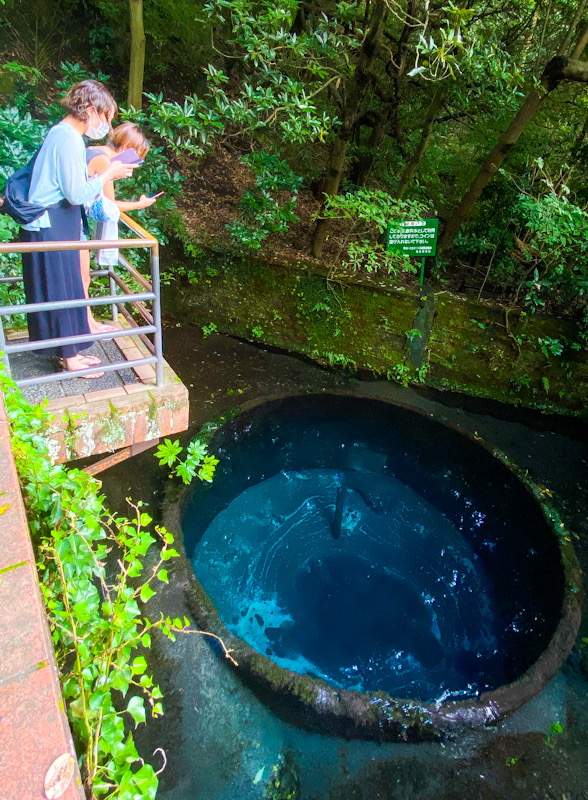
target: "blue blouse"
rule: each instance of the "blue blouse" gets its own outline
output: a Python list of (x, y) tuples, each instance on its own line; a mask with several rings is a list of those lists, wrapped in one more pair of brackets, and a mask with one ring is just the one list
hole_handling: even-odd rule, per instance
[[(98, 175), (89, 180), (86, 162), (85, 149), (83, 137), (69, 123), (61, 122), (51, 128), (37, 157), (33, 171), (29, 196), (29, 202), (46, 207), (53, 205), (65, 199), (73, 205), (82, 205), (92, 200), (102, 192), (102, 183)], [(46, 211), (40, 218), (22, 227), (28, 230), (34, 231), (50, 227), (49, 215)]]

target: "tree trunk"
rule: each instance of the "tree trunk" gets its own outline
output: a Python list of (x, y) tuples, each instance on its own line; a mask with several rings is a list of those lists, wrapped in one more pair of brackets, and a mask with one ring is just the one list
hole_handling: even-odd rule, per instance
[(483, 190), (501, 166), (506, 156), (518, 140), (528, 124), (532, 121), (541, 103), (550, 92), (557, 87), (562, 80), (588, 82), (588, 63), (556, 55), (547, 65), (542, 75), (540, 87), (532, 89), (509, 126), (485, 160), (470, 186), (445, 226), (439, 245), (440, 250), (447, 250), (451, 245), (463, 222), (468, 218)]
[[(561, 44), (557, 52), (557, 55), (564, 56), (569, 53), (569, 49), (577, 26), (584, 12), (587, 0), (580, 0), (577, 6), (572, 20)], [(580, 55), (576, 56), (574, 51), (571, 58), (578, 58)]]
[(352, 182), (358, 186), (363, 186), (368, 178), (374, 163), (376, 151), (384, 140), (387, 130), (387, 119), (388, 115), (385, 109), (381, 109), (375, 121), (366, 145), (367, 151), (358, 157), (350, 177)]
[[(388, 11), (386, 0), (376, 0), (370, 20), (369, 29), (361, 49), (354, 74), (350, 82), (345, 103), (341, 115), (341, 123), (331, 153), (328, 167), (324, 192), (325, 195), (337, 195), (345, 163), (348, 146), (352, 136), (354, 126), (358, 118), (363, 100), (373, 81), (372, 68), (380, 48)], [(321, 258), (323, 246), (328, 234), (329, 219), (319, 216), (312, 235), (311, 244), (311, 254), (316, 258)]]
[(582, 56), (585, 48), (588, 43), (588, 25), (580, 36), (571, 56), (572, 59), (580, 59)]
[(130, 8), (130, 65), (128, 91), (127, 104), (137, 109), (141, 108), (142, 104), (145, 52), (145, 38), (143, 18), (143, 0), (129, 0)]
[(446, 92), (445, 88), (438, 87), (436, 90), (427, 112), (417, 147), (406, 165), (398, 184), (395, 194), (396, 199), (401, 200), (405, 192), (413, 178), (427, 149), (437, 115), (442, 107), (445, 97)]

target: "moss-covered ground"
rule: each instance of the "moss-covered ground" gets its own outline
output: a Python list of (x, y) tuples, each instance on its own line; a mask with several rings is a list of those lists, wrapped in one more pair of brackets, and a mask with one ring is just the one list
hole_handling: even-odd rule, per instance
[(504, 402), (565, 413), (583, 414), (588, 396), (588, 359), (577, 325), (571, 321), (529, 315), (433, 289), (420, 293), (407, 288), (393, 288), (376, 276), (363, 276), (354, 281), (330, 280), (324, 268), (302, 262), (293, 266), (220, 248), (205, 248), (187, 241), (181, 267), (164, 286), (164, 305), (181, 321), (199, 324), (206, 334), (217, 331), (302, 354), (328, 365), (367, 372), (409, 385), (419, 383), (445, 390), (449, 389)]

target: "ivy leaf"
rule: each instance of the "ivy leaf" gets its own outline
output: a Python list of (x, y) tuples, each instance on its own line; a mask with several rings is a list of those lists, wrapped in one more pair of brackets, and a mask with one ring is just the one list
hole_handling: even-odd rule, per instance
[(112, 681), (113, 688), (121, 692), (123, 696), (125, 696), (130, 686), (132, 677), (130, 671), (127, 667), (126, 669), (120, 669), (116, 670)]
[(131, 735), (130, 733), (125, 742), (121, 741), (117, 741), (112, 747), (112, 754), (115, 764), (121, 765), (127, 762), (132, 763), (138, 759), (138, 754)]
[(99, 711), (105, 704), (109, 699), (109, 693), (106, 691), (100, 690), (93, 693), (90, 697), (89, 702), (89, 706), (92, 711)]
[(140, 596), (141, 600), (145, 603), (152, 597), (157, 593), (148, 585), (150, 584), (145, 584), (141, 589)]
[(130, 700), (127, 706), (127, 712), (132, 716), (135, 721), (135, 728), (142, 722), (146, 722), (146, 713), (143, 698), (135, 696), (130, 699)]
[(68, 707), (70, 715), (75, 719), (82, 719), (84, 715), (84, 700), (81, 696), (69, 703)]
[(142, 656), (137, 656), (134, 660), (131, 667), (131, 671), (133, 675), (142, 675), (147, 668), (147, 664), (145, 658)]
[(166, 583), (168, 583), (168, 575), (167, 570), (163, 569), (162, 569), (157, 573), (157, 577), (162, 581)]

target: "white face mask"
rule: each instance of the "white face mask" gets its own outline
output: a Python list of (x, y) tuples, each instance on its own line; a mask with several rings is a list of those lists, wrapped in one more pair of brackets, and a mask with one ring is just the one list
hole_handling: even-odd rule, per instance
[(98, 114), (95, 115), (98, 117), (99, 124), (97, 128), (93, 126), (92, 122), (90, 121), (87, 129), (85, 135), (91, 139), (96, 140), (102, 139), (109, 133), (110, 127), (108, 123), (101, 120)]

